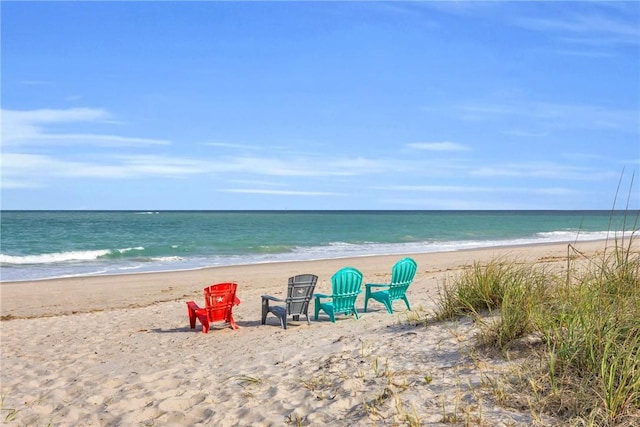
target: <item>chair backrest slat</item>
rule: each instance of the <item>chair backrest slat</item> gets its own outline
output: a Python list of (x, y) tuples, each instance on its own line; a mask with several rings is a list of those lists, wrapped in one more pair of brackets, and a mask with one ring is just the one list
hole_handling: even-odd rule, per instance
[(417, 264), (412, 258), (403, 258), (396, 263), (392, 269), (392, 276), (389, 291), (389, 295), (392, 300), (400, 298), (404, 296), (409, 286), (413, 281), (417, 270)]
[(287, 310), (287, 315), (293, 315), (306, 314), (308, 310), (308, 306), (313, 294), (318, 278), (316, 275), (308, 274), (293, 276), (289, 278), (286, 302)]
[(341, 269), (332, 276), (332, 299), (335, 311), (338, 312), (350, 309), (354, 306), (356, 299), (361, 292), (362, 278), (362, 273), (356, 269), (351, 267), (346, 267)]
[(204, 289), (205, 303), (206, 312), (210, 322), (228, 320), (231, 315), (233, 306), (235, 302), (237, 285), (236, 283), (221, 283), (212, 285)]

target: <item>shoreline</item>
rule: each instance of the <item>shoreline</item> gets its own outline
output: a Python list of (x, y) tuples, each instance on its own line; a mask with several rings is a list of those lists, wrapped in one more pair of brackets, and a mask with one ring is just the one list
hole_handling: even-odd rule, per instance
[[(271, 259), (263, 259), (255, 254), (236, 255), (226, 258), (213, 255), (208, 265), (201, 260), (202, 256), (178, 257), (177, 265), (164, 264), (161, 257), (154, 262), (134, 263), (135, 259), (123, 259), (118, 263), (91, 264), (98, 259), (90, 259), (78, 266), (81, 272), (72, 271), (53, 273), (47, 273), (47, 263), (52, 267), (63, 266), (71, 260), (64, 261), (29, 264), (14, 264), (8, 262), (9, 267), (0, 267), (0, 283), (29, 282), (70, 278), (106, 276), (187, 271), (209, 268), (290, 262), (316, 261), (327, 259), (345, 259), (378, 256), (429, 253), (435, 253), (515, 247), (524, 247), (533, 245), (562, 244), (574, 244), (584, 242), (591, 242), (615, 239), (619, 232), (610, 234), (603, 231), (589, 236), (576, 234), (570, 238), (566, 236), (560, 239), (552, 238), (518, 238), (502, 240), (460, 241), (424, 242), (414, 247), (415, 242), (404, 248), (407, 243), (398, 242), (391, 244), (392, 248), (381, 249), (376, 247), (369, 248), (365, 245), (354, 253), (350, 253), (326, 251), (317, 253), (275, 253)], [(43, 272), (34, 274), (36, 277), (17, 278), (10, 276), (23, 274), (29, 276), (28, 271), (39, 271), (42, 266)], [(238, 263), (238, 259), (247, 257), (247, 261)], [(12, 278), (3, 279), (7, 275)], [(626, 232), (620, 236), (626, 237)]]
[[(109, 309), (147, 306), (154, 303), (189, 298), (198, 298), (203, 288), (213, 283), (235, 281), (239, 284), (238, 295), (256, 290), (270, 290), (261, 284), (260, 275), (264, 276), (262, 283), (275, 282), (285, 283), (289, 276), (306, 272), (319, 275), (319, 281), (329, 282), (332, 274), (343, 266), (350, 265), (361, 270), (367, 282), (368, 276), (390, 274), (391, 267), (396, 260), (405, 256), (413, 257), (418, 263), (418, 276), (428, 271), (435, 273), (445, 271), (461, 264), (472, 265), (474, 261), (485, 262), (493, 258), (514, 255), (532, 258), (541, 257), (547, 250), (557, 257), (565, 256), (569, 246), (589, 248), (609, 247), (615, 243), (608, 240), (553, 243), (538, 243), (463, 249), (451, 251), (382, 255), (371, 255), (298, 261), (285, 261), (205, 267), (195, 269), (66, 277), (34, 280), (0, 282), (0, 315), (5, 319), (63, 315)], [(116, 295), (112, 286), (117, 286)]]
[(371, 257), (410, 256), (456, 252), (478, 251), (496, 249), (523, 248), (536, 246), (567, 245), (575, 245), (581, 243), (606, 242), (612, 239), (596, 238), (598, 239), (545, 242), (529, 242), (520, 244), (516, 243), (501, 244), (446, 250), (438, 250), (422, 252), (404, 252), (381, 254), (367, 254), (319, 258), (265, 261), (259, 262), (251, 262), (236, 264), (213, 265), (184, 268), (160, 270), (120, 272), (110, 273), (79, 274), (30, 279), (10, 280), (3, 280), (0, 276), (0, 285), (18, 283), (48, 281), (54, 281), (68, 279), (75, 279), (93, 277), (103, 277), (151, 274), (176, 273), (228, 267), (240, 267), (254, 265), (264, 265), (286, 263), (309, 262), (313, 262), (335, 260), (344, 260), (366, 258)]

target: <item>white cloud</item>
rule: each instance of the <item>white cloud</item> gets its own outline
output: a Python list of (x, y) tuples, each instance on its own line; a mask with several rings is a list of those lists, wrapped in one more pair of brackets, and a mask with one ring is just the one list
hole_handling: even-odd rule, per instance
[(80, 143), (111, 147), (118, 146), (153, 145), (168, 145), (171, 141), (164, 140), (144, 138), (126, 137), (114, 135), (94, 134), (50, 134), (46, 135), (41, 135), (37, 138), (33, 138), (32, 143), (36, 141), (54, 141), (58, 145), (70, 145)]
[(18, 179), (16, 180), (9, 178), (3, 176), (0, 184), (0, 188), (7, 189), (32, 189), (41, 188), (45, 186), (43, 184), (31, 181), (26, 181)]
[(556, 196), (568, 196), (578, 194), (581, 192), (575, 190), (559, 187), (551, 187), (549, 188), (540, 188), (529, 190), (528, 191), (533, 193), (545, 195)]
[(74, 177), (79, 178), (118, 179), (161, 177), (172, 178), (206, 174), (232, 176), (236, 179), (262, 176), (281, 177), (298, 177), (355, 176), (388, 169), (379, 162), (362, 158), (330, 160), (315, 157), (284, 159), (254, 157), (206, 158), (195, 159), (191, 158), (159, 155), (110, 155), (82, 154), (82, 160), (70, 159), (47, 155), (28, 153), (12, 153), (2, 152), (2, 187), (9, 188), (41, 186), (45, 183), (51, 184), (53, 179)]
[(308, 191), (280, 190), (262, 189), (224, 189), (219, 191), (234, 193), (254, 194), (273, 195), (282, 195), (305, 196), (344, 196), (347, 194), (341, 193), (330, 192)]
[(72, 108), (63, 110), (49, 109), (27, 110), (23, 111), (2, 109), (1, 114), (1, 136), (3, 147), (16, 146), (24, 147), (44, 145), (66, 145), (82, 143), (103, 146), (126, 146), (164, 144), (169, 144), (169, 141), (153, 139), (104, 134), (92, 134), (68, 132), (52, 132), (49, 126), (54, 125), (66, 125), (86, 122), (97, 123), (107, 123), (111, 116), (107, 111), (101, 109), (83, 108)]
[(584, 194), (581, 190), (561, 187), (555, 187), (501, 186), (497, 185), (493, 187), (455, 186), (399, 186), (377, 187), (384, 192), (378, 200), (396, 206), (402, 205), (422, 209), (468, 210), (523, 209), (539, 209), (538, 202), (542, 196), (547, 202), (552, 202), (557, 207), (573, 196), (580, 196)]
[(287, 186), (287, 183), (269, 181), (267, 182), (263, 180), (253, 179), (229, 179), (228, 182), (236, 184), (245, 185), (256, 186), (254, 185), (263, 186), (273, 186), (280, 187)]
[(389, 186), (373, 187), (371, 188), (379, 190), (398, 191), (432, 192), (437, 193), (462, 193), (460, 192), (468, 193), (489, 192), (502, 191), (502, 188), (490, 187), (461, 186), (441, 185), (396, 185), (394, 186)]
[(407, 147), (414, 149), (430, 151), (468, 151), (471, 149), (469, 147), (458, 143), (450, 142), (417, 142), (407, 144)]
[(528, 138), (534, 137), (538, 138), (539, 137), (543, 137), (549, 135), (545, 132), (536, 132), (518, 129), (509, 129), (511, 130), (506, 130), (500, 131), (501, 134), (519, 137), (523, 137)]
[(328, 159), (313, 155), (287, 158), (251, 157), (246, 156), (230, 157), (216, 162), (215, 168), (219, 171), (240, 172), (257, 175), (278, 176), (284, 177), (289, 176), (350, 176), (382, 172), (392, 167), (391, 163), (359, 157), (351, 158)]
[(412, 209), (439, 210), (486, 210), (509, 209), (531, 209), (533, 206), (526, 206), (507, 200), (499, 200), (489, 199), (485, 197), (481, 198), (467, 198), (449, 199), (445, 197), (432, 198), (415, 196), (401, 198), (397, 197), (387, 198), (381, 198), (380, 201), (391, 206), (405, 206)]
[(130, 155), (114, 157), (114, 159), (121, 162), (118, 166), (121, 170), (129, 174), (129, 176), (144, 177), (154, 176), (161, 177), (175, 177), (202, 174), (207, 173), (211, 171), (211, 166), (208, 161), (195, 159), (153, 155)]
[(206, 143), (203, 143), (203, 145), (224, 148), (236, 149), (257, 150), (261, 150), (265, 148), (263, 147), (253, 145), (239, 144), (234, 143), (218, 142), (210, 142)]
[(552, 179), (565, 179), (591, 181), (597, 181), (610, 178), (615, 177), (615, 173), (611, 172), (599, 172), (589, 168), (562, 165), (549, 162), (532, 162), (530, 163), (516, 163), (492, 166), (485, 166), (474, 169), (469, 172), (469, 176), (480, 177), (520, 177)]
[(640, 29), (636, 22), (627, 22), (597, 13), (585, 14), (583, 14), (564, 19), (534, 18), (520, 19), (515, 22), (524, 28), (547, 33), (551, 31), (555, 31), (559, 33), (574, 34), (570, 39), (564, 38), (565, 41), (569, 41), (595, 45), (616, 44), (636, 44), (640, 43)]
[(126, 156), (102, 158), (100, 162), (64, 160), (41, 154), (3, 153), (2, 158), (2, 180), (1, 184), (3, 188), (24, 188), (41, 187), (57, 178), (90, 178), (115, 179), (149, 177), (178, 177), (206, 173), (211, 169), (209, 163), (196, 160), (157, 156)]
[[(462, 119), (478, 121), (504, 119), (504, 116), (512, 116), (525, 118), (535, 126), (541, 126), (545, 129), (549, 128), (566, 129), (570, 128), (579, 129), (594, 129), (617, 130), (637, 133), (640, 126), (640, 119), (636, 110), (610, 109), (595, 105), (581, 105), (539, 102), (529, 102), (522, 100), (516, 100), (512, 102), (496, 103), (469, 103), (458, 107), (463, 113)], [(519, 132), (527, 132), (525, 129)]]

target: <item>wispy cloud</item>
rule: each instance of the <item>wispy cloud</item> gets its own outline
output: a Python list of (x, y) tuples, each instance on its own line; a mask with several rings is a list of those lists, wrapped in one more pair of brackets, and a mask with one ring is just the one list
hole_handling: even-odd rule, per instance
[(207, 142), (202, 145), (222, 148), (237, 149), (256, 150), (260, 150), (264, 149), (263, 147), (252, 145), (234, 143), (220, 142)]
[(283, 187), (288, 185), (288, 184), (281, 182), (266, 181), (262, 180), (252, 179), (229, 179), (228, 182), (230, 183), (249, 186), (260, 186)]
[(216, 156), (196, 158), (153, 154), (130, 154), (108, 155), (87, 152), (75, 155), (71, 158), (58, 155), (47, 155), (36, 153), (19, 153), (3, 152), (2, 188), (20, 188), (37, 187), (51, 184), (58, 178), (128, 179), (135, 178), (177, 178), (198, 175), (221, 175), (263, 183), (258, 177), (274, 177), (278, 178), (297, 177), (348, 177), (389, 170), (390, 166), (381, 161), (358, 158), (325, 159), (313, 156), (307, 157), (286, 158), (248, 157), (243, 156), (220, 158)]
[[(231, 156), (221, 160), (216, 160), (215, 170), (231, 172), (238, 172), (256, 175), (278, 176), (282, 177), (303, 176), (309, 177), (318, 176), (351, 176), (360, 173), (364, 170), (370, 169), (368, 162), (364, 160), (353, 159), (352, 161), (344, 159), (337, 159), (332, 161), (322, 158), (312, 156), (308, 157), (280, 158), (253, 156), (239, 156), (233, 157)], [(351, 167), (342, 167), (343, 163), (347, 164)]]
[(90, 178), (115, 179), (149, 177), (177, 177), (207, 173), (210, 169), (210, 165), (206, 162), (196, 160), (157, 156), (117, 156), (102, 158), (98, 161), (78, 161), (58, 158), (51, 156), (39, 154), (11, 153), (3, 153), (2, 178), (2, 188), (18, 188), (41, 187), (50, 184), (52, 180), (59, 178)]
[(469, 151), (470, 147), (457, 143), (444, 141), (446, 142), (418, 142), (406, 144), (406, 146), (413, 149), (431, 151)]
[(430, 193), (449, 194), (454, 193), (458, 194), (463, 193), (473, 194), (484, 193), (524, 193), (562, 196), (576, 193), (576, 191), (565, 187), (525, 187), (503, 186), (497, 184), (493, 186), (483, 186), (461, 185), (457, 186), (445, 185), (402, 185), (390, 186), (372, 187), (372, 189), (384, 191), (405, 192)]
[(537, 194), (553, 196), (569, 196), (582, 193), (576, 190), (567, 188), (559, 187), (550, 187), (548, 188), (539, 188), (529, 189), (528, 192)]
[(637, 3), (620, 1), (570, 2), (543, 2), (530, 8), (506, 8), (504, 2), (496, 1), (449, 1), (447, 2), (423, 2), (424, 7), (460, 16), (473, 17), (502, 24), (506, 22), (522, 29), (538, 32), (562, 42), (603, 47), (617, 45), (640, 45), (640, 29), (637, 24), (638, 10)]
[(518, 18), (515, 23), (524, 28), (547, 33), (554, 32), (559, 39), (566, 42), (603, 46), (614, 44), (640, 44), (640, 30), (632, 15), (627, 19), (615, 18), (611, 15), (594, 11), (590, 13), (574, 14), (570, 17), (562, 18)]
[(536, 132), (519, 129), (510, 129), (506, 130), (500, 131), (501, 134), (520, 137), (542, 137), (548, 135), (546, 132)]
[(55, 123), (90, 121), (105, 120), (110, 117), (109, 113), (103, 109), (87, 108), (72, 108), (68, 109), (47, 109), (25, 110), (2, 110), (3, 119), (13, 122), (32, 124)]
[(37, 86), (50, 84), (50, 82), (43, 80), (23, 80), (19, 82), (19, 83), (26, 86)]
[(488, 102), (466, 103), (458, 107), (464, 119), (477, 121), (502, 119), (506, 116), (513, 116), (525, 118), (538, 127), (564, 129), (568, 128), (585, 129), (601, 129), (625, 131), (637, 133), (640, 126), (640, 118), (637, 110), (611, 109), (595, 105), (582, 105), (540, 102), (529, 102), (522, 100), (498, 103)]
[(274, 195), (301, 196), (346, 196), (346, 193), (327, 192), (315, 191), (306, 191), (284, 190), (262, 189), (223, 189), (219, 191), (233, 193), (253, 194)]
[(492, 187), (460, 186), (444, 185), (394, 185), (392, 186), (384, 186), (370, 187), (373, 189), (387, 191), (396, 191), (419, 192), (442, 193), (476, 193), (489, 192), (502, 191), (502, 188)]
[(153, 176), (176, 177), (209, 173), (211, 170), (211, 163), (206, 160), (169, 156), (150, 155), (129, 155), (114, 157), (115, 160), (120, 161), (123, 169), (136, 176)]
[(29, 145), (35, 145), (46, 142), (52, 142), (56, 145), (74, 145), (80, 143), (84, 145), (88, 144), (109, 147), (145, 145), (168, 145), (171, 141), (146, 138), (126, 137), (117, 135), (97, 134), (80, 134), (44, 134), (31, 138), (28, 142)]
[(54, 132), (51, 127), (57, 128), (80, 123), (112, 123), (111, 116), (106, 110), (87, 108), (73, 108), (69, 109), (44, 109), (20, 111), (16, 110), (1, 110), (2, 119), (1, 138), (4, 147), (50, 145), (90, 144), (104, 146), (127, 146), (160, 144), (165, 145), (171, 143), (166, 140), (132, 137), (118, 135), (104, 134), (65, 132)]
[(584, 180), (585, 181), (598, 181), (604, 179), (610, 179), (616, 175), (612, 172), (597, 171), (590, 168), (563, 165), (550, 162), (531, 162), (529, 163), (513, 163), (475, 168), (469, 171), (469, 176), (486, 178), (493, 177), (520, 177), (533, 178), (556, 179)]

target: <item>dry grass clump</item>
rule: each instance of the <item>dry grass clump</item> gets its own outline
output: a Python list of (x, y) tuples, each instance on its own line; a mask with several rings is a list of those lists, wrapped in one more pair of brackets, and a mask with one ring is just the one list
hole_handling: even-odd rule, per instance
[(539, 345), (526, 345), (524, 368), (509, 382), (513, 407), (524, 401), (537, 410), (563, 419), (573, 425), (640, 425), (640, 253), (633, 251), (632, 239), (616, 240), (614, 249), (599, 259), (580, 258), (583, 267), (578, 269), (570, 256), (566, 277), (549, 273), (541, 266), (520, 264), (514, 261), (495, 260), (485, 265), (477, 264), (462, 273), (442, 289), (435, 317), (440, 320), (470, 315), (480, 327), (478, 342), (480, 346), (498, 349), (504, 356), (511, 356), (514, 348), (521, 350), (523, 341)]

